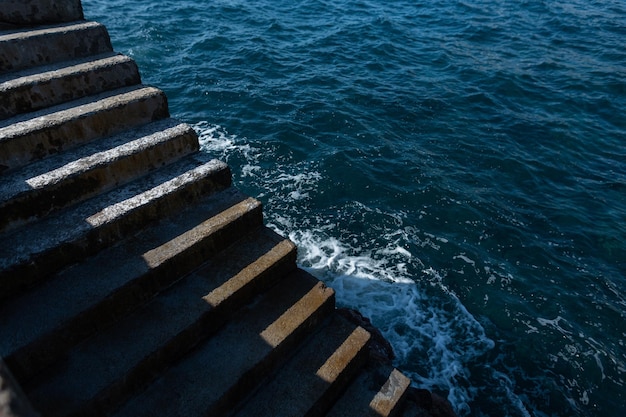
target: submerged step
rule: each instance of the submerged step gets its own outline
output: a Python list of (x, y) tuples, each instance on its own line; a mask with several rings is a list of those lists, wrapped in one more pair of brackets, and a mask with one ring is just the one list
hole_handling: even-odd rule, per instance
[(99, 54), (113, 51), (106, 27), (96, 22), (81, 21), (27, 29), (21, 29), (8, 32), (0, 32), (0, 74), (11, 71), (16, 71), (22, 69)]
[(198, 348), (178, 364), (163, 373), (161, 377), (117, 411), (115, 416), (152, 416), (156, 415), (185, 416), (223, 415), (235, 405), (286, 357), (292, 349), (304, 339), (320, 321), (334, 310), (334, 292), (302, 270), (297, 270), (284, 279), (253, 305), (242, 310), (231, 323)]
[[(150, 382), (159, 373), (220, 327), (234, 311), (246, 303), (254, 296), (295, 268), (295, 246), (262, 227), (210, 261), (200, 270), (186, 277), (171, 288), (134, 313), (68, 352), (64, 363), (42, 378), (42, 382), (28, 389), (29, 396), (38, 409), (45, 410), (50, 417), (74, 414), (92, 415), (105, 414)], [(131, 333), (136, 343), (128, 344), (128, 338)]]
[(119, 88), (140, 84), (140, 76), (136, 63), (129, 57), (111, 53), (91, 57), (77, 61), (70, 61), (7, 74), (0, 77), (0, 94), (3, 98), (0, 108), (0, 119), (5, 119), (21, 113), (31, 112), (84, 97)]
[(0, 121), (0, 171), (17, 168), (31, 161), (38, 160), (97, 138), (115, 134), (160, 119), (169, 117), (167, 102), (165, 95), (162, 91), (152, 87), (139, 86), (116, 90), (53, 107), (37, 112)]
[(165, 119), (122, 134), (108, 137), (34, 163), (5, 175), (3, 179), (3, 186), (0, 190), (0, 231), (19, 225), (31, 219), (44, 216), (52, 211), (86, 199), (100, 193), (126, 183), (162, 166), (176, 161), (182, 157), (197, 151), (199, 146), (196, 134), (190, 126), (169, 119)]
[(326, 417), (350, 417), (354, 416), (371, 417), (390, 417), (397, 416), (403, 409), (404, 403), (410, 384), (410, 380), (396, 369), (383, 365), (373, 364), (361, 372), (356, 379), (328, 413)]
[(187, 207), (205, 196), (229, 187), (231, 180), (230, 170), (225, 163), (215, 160), (196, 166), (198, 162), (186, 159), (178, 163), (172, 164), (128, 184), (79, 204), (69, 209), (47, 217), (25, 228), (6, 233), (0, 238), (0, 298), (7, 298), (45, 278), (66, 266), (79, 261), (86, 256), (91, 255), (138, 231), (150, 223), (162, 219)]
[(365, 330), (335, 314), (332, 320), (317, 333), (310, 337), (300, 351), (252, 397), (246, 401), (242, 409), (235, 414), (238, 417), (250, 417), (265, 416), (269, 417), (294, 416), (323, 416), (351, 379), (367, 360), (370, 334)]

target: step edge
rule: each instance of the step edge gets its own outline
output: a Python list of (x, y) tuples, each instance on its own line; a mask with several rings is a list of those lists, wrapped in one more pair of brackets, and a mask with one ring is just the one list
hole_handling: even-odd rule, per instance
[[(182, 358), (198, 344), (215, 334), (220, 328), (228, 322), (229, 315), (246, 305), (256, 294), (252, 288), (256, 288), (260, 285), (267, 287), (280, 280), (281, 276), (296, 268), (295, 261), (295, 253), (293, 249), (282, 254), (268, 268), (255, 274), (253, 278), (240, 287), (227, 298), (216, 304), (209, 303), (205, 312), (194, 323), (172, 337), (157, 350), (151, 352), (138, 362), (134, 367), (115, 383), (109, 385), (100, 391), (80, 409), (79, 413), (92, 415), (109, 412), (131, 398), (137, 391), (153, 382), (167, 367), (168, 363), (174, 363)], [(214, 289), (211, 293), (216, 291), (223, 292), (223, 286), (231, 283), (232, 278), (223, 285)], [(178, 339), (188, 339), (183, 343), (185, 347), (182, 352), (176, 346), (182, 342)], [(152, 372), (152, 377), (146, 378), (141, 378), (140, 374)], [(164, 354), (167, 358), (158, 358)], [(163, 362), (155, 365), (154, 362)], [(260, 283), (259, 281), (269, 281)]]
[[(124, 185), (149, 173), (199, 151), (199, 146), (197, 137), (191, 128), (181, 124), (182, 128), (175, 127), (130, 141), (79, 159), (52, 170), (27, 179), (24, 183), (17, 184), (17, 189), (9, 187), (5, 190), (16, 192), (4, 196), (0, 204), (0, 213), (4, 213), (0, 222), (0, 232), (8, 231), (53, 212), (81, 202), (98, 194), (109, 191), (118, 186)], [(33, 205), (36, 201), (49, 200), (49, 204), (36, 212), (33, 210), (43, 204)], [(132, 170), (118, 170), (117, 168), (138, 159), (137, 163), (132, 164)], [(79, 185), (91, 180), (99, 182), (88, 189)], [(71, 194), (66, 200), (60, 202), (59, 196)], [(24, 205), (28, 206), (26, 210), (20, 210)], [(168, 157), (160, 159), (163, 155)]]
[[(141, 78), (137, 64), (133, 59), (124, 55), (118, 54), (112, 56), (44, 72), (40, 72), (0, 82), (0, 93), (6, 97), (7, 104), (0, 109), (0, 119), (5, 120), (21, 115), (31, 113), (93, 95), (120, 88), (141, 84)], [(100, 82), (96, 83), (86, 81), (84, 77), (97, 76)]]
[[(196, 257), (194, 252), (199, 245), (219, 248), (210, 254), (214, 256), (228, 248), (214, 244), (231, 228), (252, 221), (257, 228), (261, 226), (259, 206), (255, 206), (243, 211), (235, 218), (229, 217), (202, 236), (198, 236), (196, 227), (181, 233), (191, 235), (193, 240), (187, 247), (156, 265), (146, 265), (147, 269), (130, 278), (122, 285), (109, 292), (92, 305), (25, 343), (4, 358), (11, 366), (19, 380), (27, 382), (48, 366), (67, 349), (95, 333), (97, 329), (91, 323), (99, 322), (102, 327), (108, 325), (133, 311), (133, 307), (139, 307), (161, 292), (166, 290), (203, 263), (207, 261), (209, 256)], [(103, 311), (107, 311), (107, 319), (104, 323), (96, 319)], [(209, 222), (220, 215), (216, 214), (204, 222)], [(247, 202), (243, 201), (235, 205), (242, 206)], [(60, 340), (66, 342), (59, 347)], [(55, 350), (50, 346), (59, 346)], [(37, 352), (46, 352), (43, 356)], [(40, 357), (38, 361), (33, 357)]]
[[(68, 259), (56, 259), (65, 250), (79, 251), (81, 258), (109, 246), (135, 230), (140, 230), (150, 223), (171, 214), (189, 205), (189, 200), (178, 198), (185, 195), (195, 201), (225, 190), (231, 186), (232, 178), (229, 165), (217, 160), (211, 160), (172, 179), (161, 183), (141, 193), (106, 207), (81, 222), (81, 230), (75, 227), (70, 231), (66, 231), (52, 243), (39, 240), (36, 246), (32, 245), (24, 252), (15, 253), (9, 257), (0, 260), (0, 286), (5, 294), (15, 294), (15, 290), (29, 286), (42, 279), (39, 264), (47, 264), (52, 273), (67, 265)], [(81, 210), (86, 210), (85, 206), (79, 205), (72, 211), (64, 213), (66, 223), (71, 216), (82, 217)], [(142, 216), (141, 225), (129, 220), (133, 213)], [(25, 283), (19, 284), (6, 282), (16, 280), (15, 275), (21, 276)], [(55, 216), (48, 221), (57, 223), (64, 220)], [(65, 255), (77, 260), (78, 254)]]

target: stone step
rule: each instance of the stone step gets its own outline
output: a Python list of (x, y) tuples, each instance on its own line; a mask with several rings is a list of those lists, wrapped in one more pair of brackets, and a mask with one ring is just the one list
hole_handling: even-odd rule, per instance
[(0, 94), (3, 98), (0, 108), (0, 120), (4, 119), (23, 113), (31, 112), (84, 97), (128, 86), (140, 84), (141, 80), (136, 63), (129, 57), (117, 54), (108, 53), (101, 55), (88, 57), (80, 60), (67, 61), (6, 74), (0, 77)]
[(20, 25), (28, 25), (57, 22), (63, 22), (83, 19), (82, 5), (80, 0), (65, 0), (61, 1), (55, 0), (0, 0), (0, 22), (5, 22)]
[(118, 133), (169, 116), (166, 96), (162, 91), (155, 88), (140, 85), (116, 90), (51, 107), (44, 110), (0, 121), (0, 171), (21, 167), (32, 161), (41, 159), (94, 139)]
[[(155, 376), (221, 327), (231, 314), (246, 303), (259, 291), (266, 289), (295, 268), (295, 246), (264, 228), (260, 228), (238, 242), (226, 251), (134, 313), (82, 343), (65, 355), (64, 359), (37, 383), (24, 386), (30, 399), (39, 410), (46, 410), (47, 416), (86, 415), (105, 415), (153, 380)], [(129, 343), (129, 335), (133, 335), (134, 343)]]
[(22, 168), (5, 174), (0, 192), (0, 231), (16, 227), (30, 220), (47, 215), (51, 212), (83, 200), (126, 183), (162, 166), (176, 161), (182, 157), (197, 151), (199, 147), (197, 136), (191, 127), (171, 119), (164, 119), (124, 133), (101, 139), (33, 163)]
[(63, 268), (97, 252), (138, 231), (151, 223), (180, 211), (206, 196), (229, 187), (231, 182), (230, 170), (225, 163), (215, 160), (200, 165), (192, 156), (164, 167), (137, 180), (49, 216), (24, 228), (16, 229), (0, 235), (0, 300), (14, 296), (21, 291), (30, 287)]
[[(210, 197), (198, 204), (197, 210), (185, 211), (105, 250), (96, 255), (53, 276), (40, 286), (0, 307), (0, 313), (6, 323), (0, 331), (0, 355), (4, 357), (20, 382), (26, 382), (46, 366), (53, 362), (70, 347), (92, 333), (99, 330), (148, 300), (155, 294), (166, 288), (251, 230), (258, 229), (262, 222), (260, 203), (234, 190), (230, 190)], [(244, 259), (250, 259), (235, 250), (230, 250)], [(259, 250), (253, 251), (248, 244), (249, 251), (258, 254)]]
[(373, 364), (362, 371), (344, 394), (340, 398), (327, 415), (327, 417), (350, 417), (354, 416), (371, 417), (396, 417), (403, 409), (410, 384), (410, 380), (396, 369), (388, 366)]
[(365, 330), (335, 314), (331, 321), (317, 333), (306, 341), (303, 347), (269, 382), (262, 384), (262, 388), (254, 394), (236, 414), (237, 417), (256, 416), (278, 417), (285, 416), (323, 416), (353, 377), (364, 364), (368, 357), (368, 343), (371, 335)]
[(239, 311), (232, 322), (195, 350), (182, 361), (163, 373), (155, 382), (124, 405), (114, 415), (119, 416), (152, 416), (156, 415), (179, 416), (224, 415), (232, 405), (237, 403), (269, 373), (283, 362), (289, 354), (334, 308), (334, 292), (302, 270), (296, 270), (274, 287), (256, 303)]
[(20, 29), (0, 32), (0, 73), (10, 72), (42, 65), (110, 52), (113, 50), (106, 27), (96, 22), (79, 21), (27, 29)]

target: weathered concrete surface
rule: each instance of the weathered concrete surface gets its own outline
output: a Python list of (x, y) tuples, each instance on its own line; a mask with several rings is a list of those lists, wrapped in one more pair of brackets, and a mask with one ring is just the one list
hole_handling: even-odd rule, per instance
[(136, 63), (127, 56), (108, 53), (97, 57), (91, 57), (73, 62), (59, 63), (0, 76), (0, 95), (3, 99), (0, 103), (0, 120), (22, 113), (31, 112), (47, 107), (115, 89), (138, 84), (141, 82), (138, 69)]
[[(162, 296), (156, 298), (146, 306), (131, 314), (120, 323), (103, 331), (83, 344), (69, 351), (65, 366), (48, 378), (45, 383), (29, 391), (33, 402), (41, 409), (71, 410), (78, 409), (93, 416), (102, 405), (122, 404), (128, 394), (152, 381), (157, 373), (163, 371), (181, 355), (216, 332), (229, 317), (229, 313), (246, 304), (256, 294), (246, 286), (256, 286), (257, 290), (265, 288), (295, 267), (295, 257), (294, 246), (283, 240), (278, 240), (265, 232), (254, 234), (258, 240), (248, 240), (239, 248), (228, 251), (230, 256), (221, 256), (211, 263), (211, 274), (197, 274), (184, 280)], [(128, 344), (128, 334), (133, 334), (135, 342)], [(65, 398), (62, 405), (55, 404), (58, 398)], [(85, 384), (85, 373), (90, 374), (89, 383)], [(228, 291), (233, 285), (237, 288), (232, 292)], [(260, 240), (271, 237), (267, 243)], [(217, 296), (226, 292), (228, 297)], [(235, 281), (245, 281), (239, 286)], [(255, 260), (250, 254), (258, 256)], [(251, 254), (243, 253), (247, 249)]]
[[(262, 257), (258, 252), (269, 243), (254, 241), (255, 247), (243, 240), (241, 248), (225, 251), (233, 256), (229, 261), (225, 254), (217, 256), (221, 247), (228, 247), (241, 234), (249, 230), (257, 230), (261, 225), (260, 206), (240, 193), (217, 195), (199, 204), (197, 210), (183, 212), (166, 223), (145, 230), (129, 241), (106, 249), (82, 263), (59, 272), (35, 290), (15, 301), (4, 302), (3, 315), (7, 324), (0, 329), (0, 353), (20, 380), (28, 380), (43, 368), (65, 355), (72, 346), (83, 338), (117, 321), (165, 289), (215, 256), (224, 264), (241, 265), (242, 260), (249, 259), (249, 255), (238, 252), (246, 248), (264, 259), (253, 263), (255, 269), (248, 271), (259, 276), (237, 275), (237, 280), (264, 280), (262, 272), (277, 267), (282, 271), (282, 259), (294, 261), (293, 247), (282, 245), (279, 252)], [(185, 312), (189, 302), (219, 309), (218, 297), (204, 293), (178, 306)], [(228, 298), (242, 290), (232, 281), (219, 291), (232, 290)], [(97, 272), (100, 279), (92, 280), (84, 278)], [(251, 235), (268, 238), (273, 235), (259, 232)], [(232, 206), (226, 210), (222, 210), (225, 201)], [(159, 326), (167, 329), (167, 324), (159, 320)], [(127, 343), (131, 331), (122, 339)], [(219, 276), (208, 277), (216, 281)], [(249, 284), (244, 281), (242, 288)]]
[(280, 369), (267, 384), (263, 386), (234, 414), (238, 417), (283, 417), (292, 416), (325, 415), (328, 410), (344, 388), (367, 360), (370, 334), (362, 328), (351, 323), (335, 314), (317, 333), (303, 344), (303, 348)]
[[(13, 224), (18, 224), (81, 201), (129, 182), (166, 164), (174, 162), (199, 150), (196, 133), (186, 124), (180, 125), (144, 136), (130, 138), (126, 135), (103, 139), (94, 144), (87, 145), (92, 151), (88, 156), (72, 158), (71, 162), (58, 166), (54, 164), (61, 158), (49, 158), (20, 171), (5, 175), (3, 187), (0, 191), (0, 230), (6, 230)], [(78, 149), (79, 153), (84, 153), (84, 149)], [(69, 157), (76, 154), (69, 151)]]
[(0, 122), (0, 171), (18, 168), (31, 161), (38, 160), (100, 137), (115, 134), (169, 116), (166, 96), (162, 91), (152, 87), (134, 86), (78, 100)]
[[(150, 223), (171, 215), (196, 202), (202, 197), (230, 186), (230, 171), (227, 165), (218, 161), (212, 161), (175, 176), (172, 180), (163, 182), (163, 172), (159, 172), (141, 179), (140, 184), (132, 183), (87, 201), (57, 215), (51, 216), (28, 227), (16, 230), (0, 240), (0, 299), (9, 297), (16, 292), (44, 279), (48, 275), (87, 256), (94, 254), (118, 240), (123, 236), (138, 230)], [(190, 163), (181, 162), (164, 168), (171, 173), (190, 168)]]
[(156, 382), (113, 414), (118, 417), (127, 416), (149, 416), (158, 415), (177, 416), (224, 415), (253, 389), (259, 380), (285, 359), (304, 334), (310, 334), (317, 324), (331, 313), (334, 307), (334, 292), (300, 270), (286, 277), (289, 287), (277, 286), (273, 288), (243, 314), (237, 315), (233, 322), (187, 357), (181, 362), (165, 372)]
[(351, 417), (355, 415), (363, 417), (392, 416), (398, 415), (404, 405), (404, 401), (411, 381), (396, 369), (389, 366), (368, 366), (356, 379), (350, 386), (346, 392), (333, 407), (326, 417)]
[[(8, 23), (0, 21), (0, 210), (0, 358), (0, 417), (31, 417), (30, 400), (46, 416), (76, 415), (117, 416), (291, 415), (322, 416), (343, 404), (343, 415), (400, 415), (407, 396), (409, 380), (388, 365), (391, 350), (367, 319), (347, 320), (336, 311), (333, 290), (296, 266), (296, 246), (263, 226), (262, 203), (232, 188), (230, 167), (199, 152), (198, 137), (189, 126), (170, 120), (166, 97), (159, 89), (141, 85), (137, 65), (129, 58), (114, 54), (105, 27), (83, 21), (32, 27), (33, 21), (75, 19), (81, 2), (70, 0), (61, 18), (48, 15), (62, 1), (22, 1), (24, 8)], [(405, 412), (415, 414), (420, 408), (415, 401)], [(0, 5), (18, 6), (17, 2), (0, 0)]]
[(107, 30), (104, 26), (95, 22), (71, 22), (66, 24), (54, 25), (34, 30), (19, 30), (6, 33), (0, 32), (0, 74), (38, 66), (105, 53), (113, 50)]
[(3, 22), (18, 25), (30, 25), (60, 22), (65, 22), (83, 19), (83, 14), (82, 5), (80, 0), (0, 0), (0, 22)]

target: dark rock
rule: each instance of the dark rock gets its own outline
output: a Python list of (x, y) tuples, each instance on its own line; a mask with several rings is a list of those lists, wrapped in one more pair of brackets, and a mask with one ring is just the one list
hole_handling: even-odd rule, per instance
[[(444, 398), (425, 389), (419, 389), (411, 387), (409, 390), (408, 399), (410, 401), (417, 405), (420, 409), (425, 410), (430, 417), (457, 417), (457, 415), (448, 401)], [(418, 414), (420, 417), (424, 414)]]
[(338, 313), (343, 317), (367, 330), (371, 334), (370, 353), (370, 357), (375, 360), (380, 362), (390, 364), (395, 358), (395, 354), (391, 345), (384, 337), (380, 331), (373, 325), (369, 319), (365, 317), (359, 312), (355, 310), (346, 308), (339, 308)]

